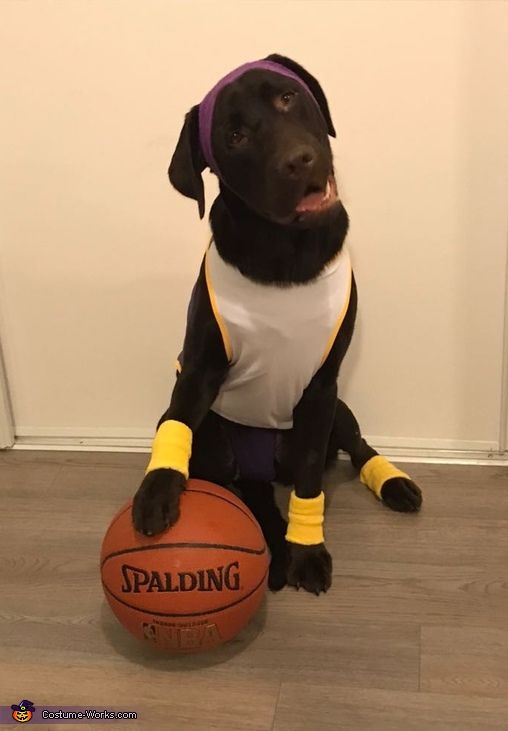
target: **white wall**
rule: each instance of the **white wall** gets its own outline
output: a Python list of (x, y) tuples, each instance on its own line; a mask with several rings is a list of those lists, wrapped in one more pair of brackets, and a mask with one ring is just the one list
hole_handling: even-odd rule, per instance
[(341, 190), (352, 221), (350, 242), (361, 299), (357, 333), (339, 384), (366, 432), (379, 444), (488, 449), (497, 447), (500, 418), (508, 193), (508, 2), (363, 1), (341, 2), (181, 2), (5, 0), (0, 5), (1, 162), (0, 167), (0, 330), (18, 435), (151, 437), (157, 418), (167, 406), (173, 382), (173, 364), (183, 336), (187, 302), (207, 238), (207, 224), (198, 220), (196, 206), (171, 189), (165, 173), (185, 113), (222, 74), (239, 64), (276, 51), (296, 58), (322, 81), (339, 135), (334, 147)]

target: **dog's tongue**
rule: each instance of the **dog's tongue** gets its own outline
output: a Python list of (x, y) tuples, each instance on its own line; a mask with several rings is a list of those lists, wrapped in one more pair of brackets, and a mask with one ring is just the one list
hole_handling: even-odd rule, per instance
[(301, 199), (301, 200), (296, 207), (297, 212), (313, 211), (317, 210), (327, 201), (330, 196), (330, 183), (328, 182), (325, 191), (321, 191), (310, 194)]

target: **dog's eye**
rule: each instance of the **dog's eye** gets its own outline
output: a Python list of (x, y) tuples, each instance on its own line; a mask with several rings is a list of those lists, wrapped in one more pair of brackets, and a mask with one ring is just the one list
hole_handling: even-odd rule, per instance
[(229, 138), (230, 145), (237, 146), (245, 142), (247, 139), (246, 135), (240, 130), (235, 130), (230, 133)]
[(291, 91), (287, 91), (280, 96), (280, 101), (282, 105), (282, 106), (287, 107), (292, 103), (295, 96), (296, 96), (295, 92)]

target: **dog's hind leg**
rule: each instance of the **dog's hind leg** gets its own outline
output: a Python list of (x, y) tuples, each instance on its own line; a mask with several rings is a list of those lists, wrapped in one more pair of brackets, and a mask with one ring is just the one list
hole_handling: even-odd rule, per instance
[(402, 512), (415, 512), (420, 509), (422, 502), (422, 495), (420, 489), (408, 475), (400, 471), (385, 458), (379, 455), (362, 437), (359, 425), (354, 415), (346, 404), (338, 398), (334, 421), (327, 450), (326, 466), (329, 466), (335, 460), (339, 449), (348, 452), (353, 465), (360, 473), (361, 481), (378, 496), (381, 501), (391, 509)]

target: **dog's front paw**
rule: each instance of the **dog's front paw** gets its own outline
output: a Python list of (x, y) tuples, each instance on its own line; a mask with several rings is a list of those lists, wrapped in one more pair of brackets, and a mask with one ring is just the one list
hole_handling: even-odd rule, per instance
[(422, 503), (422, 493), (420, 489), (412, 480), (399, 477), (394, 477), (385, 482), (381, 490), (381, 499), (383, 503), (393, 510), (401, 512), (416, 512), (420, 510)]
[(179, 503), (181, 492), (185, 489), (186, 479), (180, 472), (170, 469), (162, 468), (153, 470), (146, 475), (134, 498), (132, 508), (132, 517), (134, 526), (137, 531), (148, 536), (163, 532), (167, 528), (175, 524), (179, 517), (180, 513)]
[(307, 591), (318, 595), (322, 592), (326, 592), (331, 587), (332, 563), (332, 559), (324, 544), (314, 545), (308, 546), (291, 543), (289, 543), (291, 556), (288, 570), (287, 583), (298, 588), (303, 588)]

